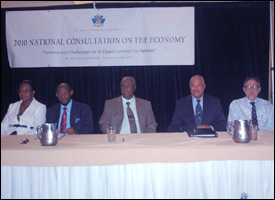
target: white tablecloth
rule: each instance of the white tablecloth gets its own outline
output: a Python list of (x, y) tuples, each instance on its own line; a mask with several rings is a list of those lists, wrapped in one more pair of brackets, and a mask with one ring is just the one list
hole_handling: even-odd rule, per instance
[[(188, 138), (184, 133), (174, 133), (122, 135), (118, 135), (116, 143), (108, 143), (105, 135), (91, 135), (70, 137), (66, 136), (54, 147), (42, 147), (38, 141), (34, 140), (35, 136), (28, 136), (31, 143), (19, 146), (19, 142), (27, 136), (9, 136), (1, 139), (1, 198), (26, 198), (30, 199), (49, 198), (94, 198), (98, 199), (105, 198), (109, 199), (116, 198), (159, 198), (170, 199), (177, 198), (181, 199), (186, 198), (240, 198), (242, 193), (246, 193), (249, 198), (258, 198), (263, 199), (270, 198), (274, 199), (274, 132), (261, 132), (258, 141), (245, 144), (237, 144), (225, 133), (219, 133), (219, 138)], [(79, 156), (78, 160), (87, 160), (78, 165), (69, 159), (75, 160), (75, 150)], [(52, 161), (49, 155), (60, 151), (66, 155), (59, 158), (54, 155)], [(146, 154), (152, 154), (154, 158), (152, 163), (148, 160), (153, 157)], [(141, 162), (143, 154), (145, 162)], [(117, 162), (116, 160), (107, 156), (118, 158)], [(100, 161), (93, 160), (101, 157)], [(122, 137), (126, 140), (122, 143)], [(23, 161), (33, 161), (27, 163)]]

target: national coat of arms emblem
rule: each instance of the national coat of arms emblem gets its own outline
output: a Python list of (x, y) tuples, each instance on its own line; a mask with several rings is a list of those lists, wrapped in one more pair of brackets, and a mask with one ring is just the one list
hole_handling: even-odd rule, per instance
[(103, 26), (104, 22), (105, 22), (105, 18), (103, 18), (103, 16), (98, 14), (96, 15), (92, 18), (92, 19), (94, 26), (98, 27)]

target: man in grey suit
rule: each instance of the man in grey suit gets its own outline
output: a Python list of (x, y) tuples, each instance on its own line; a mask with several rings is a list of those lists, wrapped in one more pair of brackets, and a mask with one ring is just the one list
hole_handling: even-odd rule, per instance
[(103, 133), (107, 133), (106, 132), (107, 127), (112, 126), (116, 128), (116, 132), (122, 134), (127, 134), (131, 133), (130, 121), (128, 117), (127, 110), (128, 103), (133, 114), (136, 127), (136, 133), (152, 133), (156, 132), (157, 123), (156, 123), (155, 119), (150, 102), (146, 100), (135, 97), (134, 94), (136, 87), (136, 82), (134, 78), (128, 76), (121, 79), (121, 96), (108, 100), (106, 100), (103, 113), (99, 121), (100, 129)]
[(199, 75), (194, 75), (190, 80), (189, 86), (191, 94), (181, 99), (177, 100), (175, 109), (172, 121), (169, 126), (167, 132), (177, 132), (184, 131), (189, 128), (193, 128), (197, 127), (198, 128), (211, 129), (217, 131), (226, 131), (226, 119), (223, 112), (221, 107), (220, 100), (216, 97), (211, 96), (204, 93), (206, 86), (205, 82), (203, 77)]

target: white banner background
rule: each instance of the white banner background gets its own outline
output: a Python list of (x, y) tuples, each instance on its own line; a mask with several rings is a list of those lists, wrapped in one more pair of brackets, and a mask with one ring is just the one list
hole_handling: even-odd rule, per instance
[[(6, 15), (6, 30), (7, 46), (9, 62), (11, 67), (54, 67), (87, 66), (120, 66), (143, 65), (194, 65), (194, 7), (182, 7), (180, 8), (138, 8), (116, 9), (87, 9), (65, 10), (25, 11), (9, 11)], [(93, 22), (96, 16), (102, 16), (103, 21), (96, 26)]]

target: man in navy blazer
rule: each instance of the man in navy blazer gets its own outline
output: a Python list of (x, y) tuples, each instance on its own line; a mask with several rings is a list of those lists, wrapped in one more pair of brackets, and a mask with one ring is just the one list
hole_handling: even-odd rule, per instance
[(67, 116), (66, 126), (64, 129), (64, 133), (71, 134), (91, 134), (93, 130), (93, 121), (92, 112), (90, 106), (82, 103), (77, 102), (71, 99), (72, 96), (74, 91), (71, 88), (69, 84), (65, 83), (61, 83), (57, 88), (56, 92), (56, 96), (60, 102), (59, 104), (54, 105), (51, 107), (47, 109), (46, 120), (47, 123), (58, 123), (58, 129), (60, 133), (61, 131), (61, 123), (64, 110), (64, 108), (67, 108), (65, 112)]
[[(189, 85), (191, 94), (187, 96), (176, 101), (176, 105), (172, 121), (169, 126), (167, 132), (175, 132), (184, 131), (188, 128), (207, 128), (212, 129), (216, 131), (226, 131), (226, 119), (222, 110), (221, 104), (219, 99), (215, 97), (208, 95), (204, 94), (204, 92), (206, 85), (202, 76), (196, 75), (190, 79)], [(196, 107), (198, 103), (197, 100), (199, 100), (199, 103), (202, 109), (202, 115), (201, 124), (197, 124), (195, 116), (196, 116)]]

